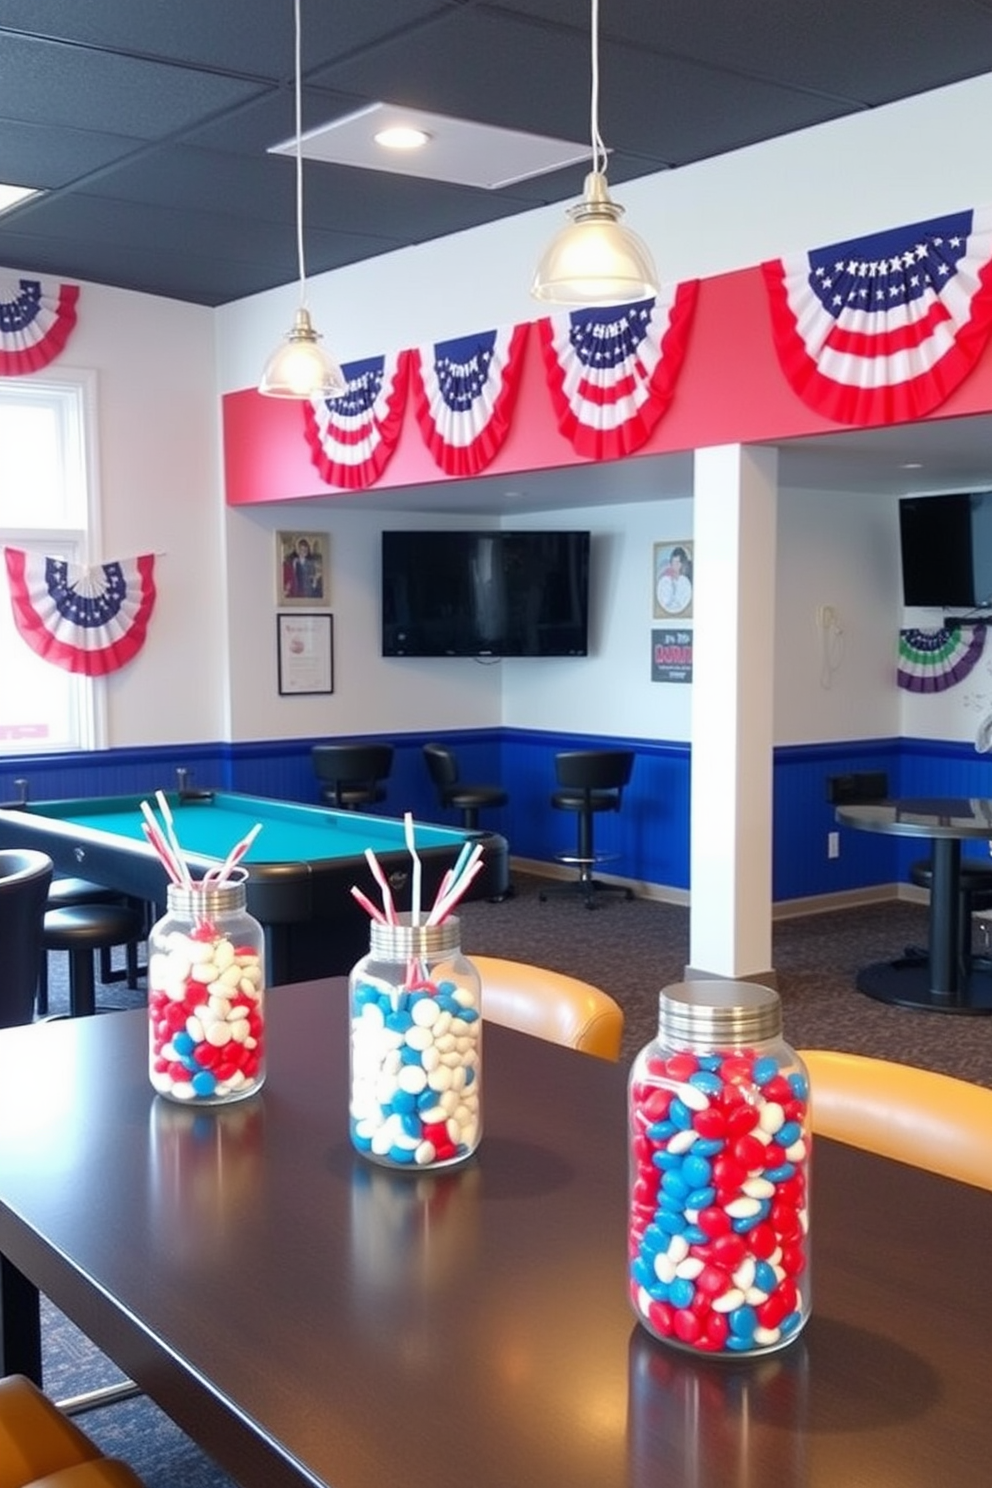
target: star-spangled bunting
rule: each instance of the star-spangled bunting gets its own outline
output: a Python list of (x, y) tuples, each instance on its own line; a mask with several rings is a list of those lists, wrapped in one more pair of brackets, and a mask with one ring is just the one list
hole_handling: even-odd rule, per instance
[(9, 547), (4, 549), (14, 620), (19, 634), (39, 657), (68, 671), (89, 676), (102, 676), (118, 669), (131, 660), (142, 647), (155, 600), (154, 554), (95, 566), (83, 566)]
[(840, 423), (861, 425), (906, 422), (922, 417), (943, 403), (973, 368), (986, 345), (992, 325), (992, 208), (962, 212), (764, 263), (762, 269), (769, 297), (773, 337), (781, 366), (794, 391), (813, 409)]
[(683, 362), (699, 281), (686, 281), (656, 298), (617, 307), (577, 310), (541, 319), (539, 328), (548, 384), (560, 431), (580, 455), (597, 460), (623, 457), (643, 445), (670, 404)]
[(529, 322), (511, 328), (502, 328), (417, 348), (412, 355), (411, 382), (414, 410), (425, 442), (440, 469), (452, 476), (475, 476), (490, 463), (506, 439), (519, 385)]
[(905, 629), (900, 631), (897, 676), (898, 687), (917, 693), (941, 692), (962, 681), (974, 668), (982, 654), (986, 637), (986, 624), (978, 622), (966, 627), (958, 625), (931, 630)]
[(379, 477), (394, 453), (402, 425), (407, 395), (410, 351), (403, 351), (391, 356), (378, 356), (346, 364), (341, 368), (347, 384), (345, 392), (332, 399), (317, 398), (304, 405), (306, 434), (314, 464), (326, 483), (352, 489), (366, 488)]
[(0, 277), (0, 376), (18, 376), (36, 371), (50, 363), (63, 349), (76, 323), (76, 309), (79, 293), (79, 286), (61, 284), (54, 292), (39, 280), (23, 278), (12, 280), (8, 274)]

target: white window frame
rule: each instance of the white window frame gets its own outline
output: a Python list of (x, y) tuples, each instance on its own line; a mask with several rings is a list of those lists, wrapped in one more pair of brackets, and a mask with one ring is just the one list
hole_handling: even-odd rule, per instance
[[(57, 375), (43, 374), (20, 378), (0, 378), (0, 401), (7, 404), (46, 402), (55, 408), (61, 433), (63, 476), (67, 498), (68, 520), (60, 526), (6, 522), (0, 496), (0, 543), (50, 555), (53, 550), (76, 563), (85, 564), (93, 551), (99, 551), (99, 513), (96, 374), (89, 371), (62, 371)], [(106, 747), (106, 679), (92, 678), (59, 671), (69, 688), (70, 739), (53, 745), (51, 741), (0, 739), (0, 757), (29, 758), (36, 755), (78, 753)]]

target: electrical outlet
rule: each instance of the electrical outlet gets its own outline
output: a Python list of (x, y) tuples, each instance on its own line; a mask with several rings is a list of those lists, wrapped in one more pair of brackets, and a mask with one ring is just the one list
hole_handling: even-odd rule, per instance
[(837, 859), (840, 854), (840, 849), (839, 832), (835, 831), (828, 832), (827, 845), (827, 855), (829, 859)]
[(832, 630), (836, 624), (836, 609), (832, 606), (827, 605), (817, 606), (816, 615), (817, 628), (823, 631)]

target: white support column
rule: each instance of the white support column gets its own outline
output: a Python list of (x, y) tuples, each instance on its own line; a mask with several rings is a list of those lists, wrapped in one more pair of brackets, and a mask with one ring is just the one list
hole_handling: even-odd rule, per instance
[(690, 975), (773, 981), (771, 952), (772, 783), (775, 565), (777, 501), (777, 452), (769, 449), (735, 445), (697, 450), (694, 463), (693, 664), (690, 882)]

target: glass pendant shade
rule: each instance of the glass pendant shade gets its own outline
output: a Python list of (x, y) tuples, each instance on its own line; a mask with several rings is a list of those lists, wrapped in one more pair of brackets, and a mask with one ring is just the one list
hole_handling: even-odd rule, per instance
[(629, 303), (657, 296), (659, 289), (658, 277), (649, 249), (638, 235), (620, 223), (624, 208), (610, 198), (605, 175), (594, 170), (586, 176), (583, 200), (567, 210), (572, 221), (551, 240), (538, 265), (530, 293), (538, 300), (557, 305), (596, 306)]
[(320, 336), (313, 328), (307, 308), (301, 306), (297, 311), (294, 324), (286, 339), (277, 347), (266, 364), (258, 390), (263, 395), (297, 400), (320, 396), (331, 397), (340, 395), (347, 387), (339, 365), (319, 346)]

